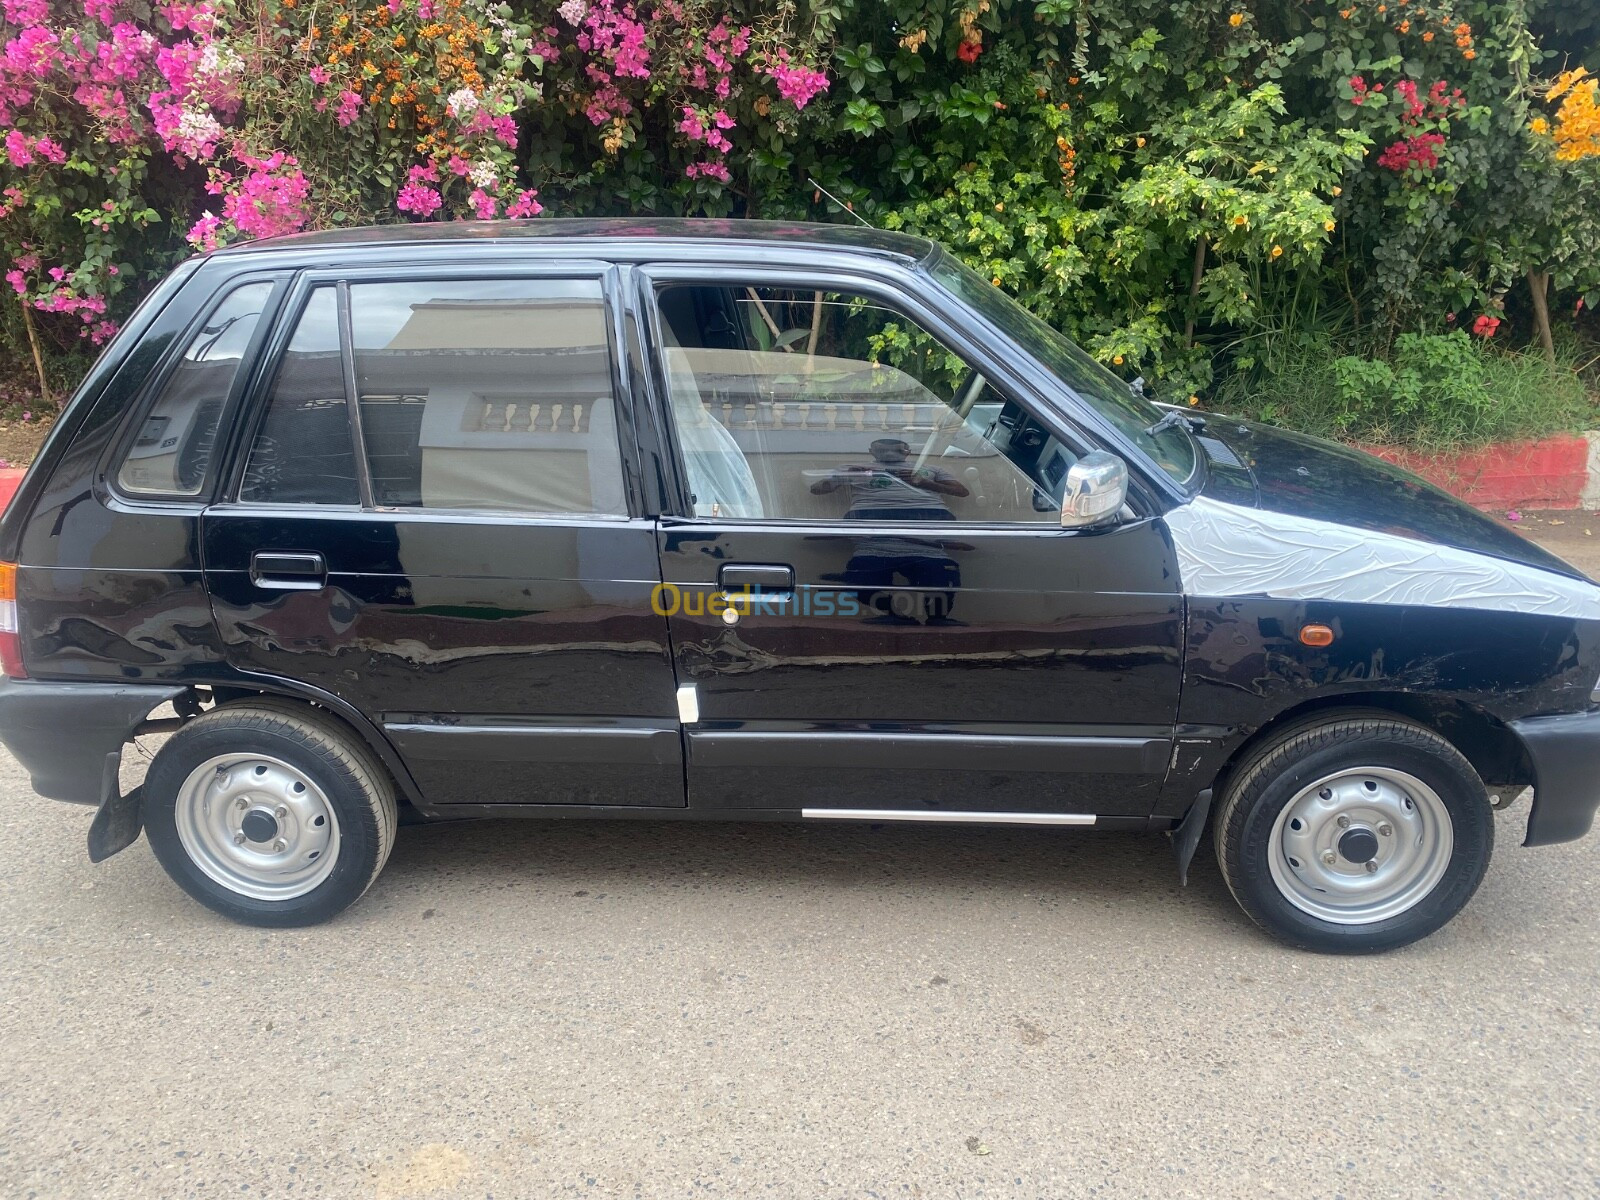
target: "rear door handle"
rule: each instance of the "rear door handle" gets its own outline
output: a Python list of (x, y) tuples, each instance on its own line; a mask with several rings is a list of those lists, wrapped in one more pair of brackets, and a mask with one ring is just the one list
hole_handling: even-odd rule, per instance
[(258, 587), (292, 590), (315, 590), (325, 586), (327, 574), (326, 564), (322, 554), (313, 552), (271, 552), (255, 552), (251, 559), (250, 575), (253, 583)]
[(718, 574), (718, 587), (725, 593), (743, 593), (747, 591), (769, 594), (776, 593), (792, 593), (795, 585), (795, 576), (793, 567), (786, 565), (752, 564), (726, 564), (720, 567)]

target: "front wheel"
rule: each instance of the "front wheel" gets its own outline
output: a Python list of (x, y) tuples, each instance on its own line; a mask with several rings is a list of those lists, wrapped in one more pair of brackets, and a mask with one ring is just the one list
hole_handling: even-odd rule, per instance
[(308, 925), (328, 919), (358, 899), (373, 882), (392, 849), (397, 819), (393, 785), (384, 769), (344, 726), (319, 709), (263, 699), (219, 707), (189, 722), (169, 739), (150, 766), (144, 786), (144, 826), (153, 851), (171, 878), (195, 899), (223, 915), (246, 924), (282, 927)]
[(1430, 730), (1402, 719), (1374, 715), (1331, 719), (1291, 729), (1244, 760), (1228, 786), (1214, 829), (1218, 859), (1230, 890), (1246, 913), (1275, 936), (1299, 947), (1327, 952), (1368, 953), (1397, 948), (1435, 932), (1463, 908), (1483, 878), (1493, 846), (1493, 813), (1482, 781), (1459, 751)]

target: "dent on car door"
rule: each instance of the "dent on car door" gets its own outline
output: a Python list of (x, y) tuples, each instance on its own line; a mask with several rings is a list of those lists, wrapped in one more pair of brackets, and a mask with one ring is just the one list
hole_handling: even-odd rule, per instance
[(449, 811), (499, 804), (682, 806), (681, 747), (664, 619), (650, 608), (658, 576), (653, 522), (632, 512), (632, 424), (612, 349), (612, 313), (599, 272), (510, 278), (314, 278), (307, 286), (242, 463), (235, 499), (206, 512), (205, 543), (214, 609), (234, 667), (295, 682), (340, 698), (381, 725), (416, 778), (426, 807)]
[[(1074, 451), (1062, 431), (1000, 388), (977, 356), (915, 318), (909, 304), (866, 288), (656, 278), (655, 282), (658, 377), (684, 474), (681, 515), (664, 520), (659, 544), (679, 685), (693, 688), (698, 719), (687, 732), (690, 803), (701, 808), (914, 813), (957, 820), (964, 814), (1144, 818), (1152, 809), (1167, 762), (1179, 690), (1180, 599), (1169, 549), (1154, 522), (1137, 519), (1098, 533), (1061, 529), (1060, 488)], [(749, 586), (762, 595), (725, 612), (722, 598)]]

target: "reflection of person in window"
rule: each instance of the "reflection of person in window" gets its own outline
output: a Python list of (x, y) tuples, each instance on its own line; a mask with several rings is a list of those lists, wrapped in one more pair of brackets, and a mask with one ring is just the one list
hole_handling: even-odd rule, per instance
[(841, 466), (811, 485), (810, 491), (820, 496), (843, 488), (849, 489), (851, 499), (846, 518), (864, 520), (955, 520), (941, 496), (967, 497), (969, 489), (951, 474), (935, 467), (909, 465), (910, 447), (905, 441), (893, 438), (873, 440), (869, 448), (874, 463)]

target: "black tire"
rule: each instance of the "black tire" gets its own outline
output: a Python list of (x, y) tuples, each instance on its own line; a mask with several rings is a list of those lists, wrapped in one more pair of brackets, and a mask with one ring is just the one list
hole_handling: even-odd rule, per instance
[[(1412, 943), (1437, 931), (1464, 907), (1484, 877), (1493, 847), (1493, 813), (1483, 783), (1469, 762), (1449, 742), (1425, 727), (1387, 714), (1345, 714), (1289, 728), (1254, 751), (1232, 772), (1214, 823), (1215, 848), (1225, 881), (1237, 902), (1257, 924), (1287, 944), (1317, 952), (1361, 954), (1385, 951)], [(1296, 905), (1274, 879), (1267, 856), (1278, 815), (1311, 784), (1345, 770), (1356, 772), (1363, 768), (1384, 768), (1408, 774), (1431, 788), (1448, 812), (1453, 843), (1443, 874), (1432, 888), (1404, 912), (1359, 924), (1345, 924), (1320, 918)]]
[[(327, 921), (361, 897), (376, 878), (392, 849), (398, 819), (393, 781), (376, 757), (337, 718), (307, 705), (271, 699), (254, 699), (216, 707), (186, 724), (163, 745), (148, 769), (142, 796), (146, 835), (156, 856), (170, 877), (188, 894), (217, 913), (244, 924), (267, 927), (299, 927)], [(332, 810), (339, 834), (333, 869), (310, 891), (289, 899), (260, 899), (232, 890), (200, 869), (178, 833), (176, 810), (179, 790), (194, 770), (216, 756), (258, 752), (288, 764), (316, 785)]]

